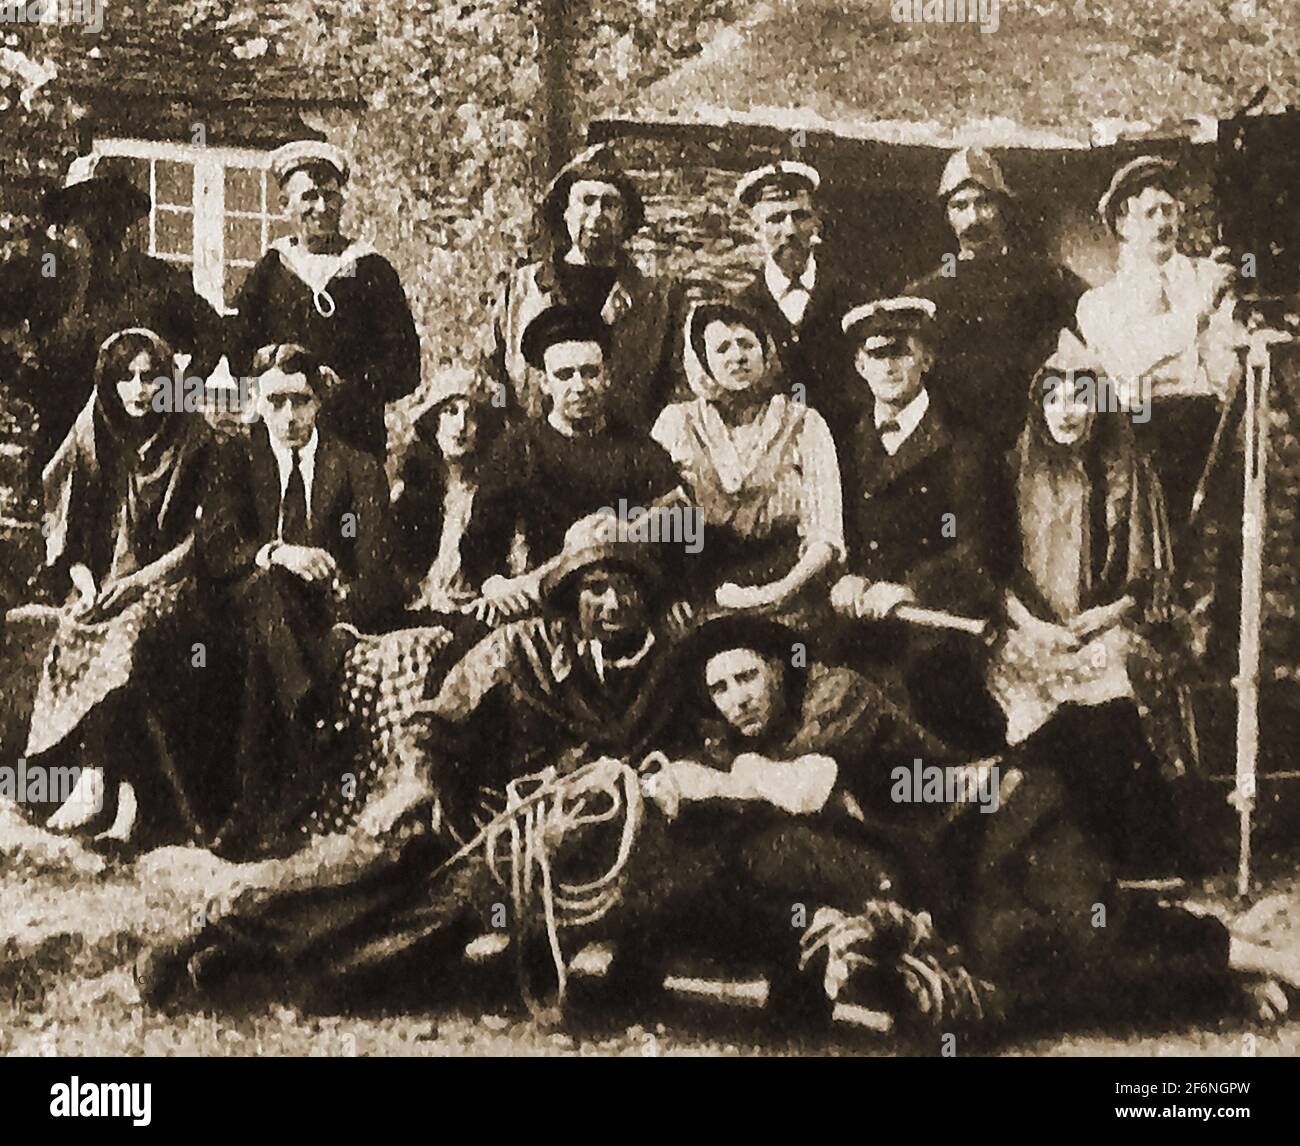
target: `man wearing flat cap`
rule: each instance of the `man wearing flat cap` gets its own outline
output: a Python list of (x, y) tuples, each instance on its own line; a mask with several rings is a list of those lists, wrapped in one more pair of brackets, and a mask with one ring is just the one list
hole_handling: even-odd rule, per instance
[(1137, 157), (1117, 170), (1098, 204), (1098, 215), (1118, 245), (1116, 275), (1108, 282), (1087, 292), (1078, 302), (1079, 329), (1087, 344), (1098, 353), (1110, 376), (1135, 382), (1144, 378), (1159, 390), (1224, 394), (1236, 355), (1231, 351), (1233, 268), (1216, 257), (1191, 257), (1178, 250), (1183, 212), (1175, 163), (1150, 155)]
[[(577, 521), (625, 499), (628, 505), (647, 508), (676, 490), (680, 481), (668, 453), (649, 437), (614, 431), (612, 404), (616, 383), (609, 367), (615, 333), (596, 312), (571, 306), (556, 306), (540, 312), (522, 333), (520, 350), (531, 371), (537, 375), (544, 403), (545, 415), (516, 422), (500, 438), (483, 465), (480, 520), (487, 529), (508, 518), (516, 523), (516, 542), (511, 558), (511, 575), (491, 579), (483, 585), (483, 597), (505, 616), (520, 614), (536, 603), (539, 577), (561, 547), (566, 531)], [(478, 546), (478, 525), (472, 522), (466, 543)]]
[(546, 417), (541, 371), (529, 362), (523, 346), (524, 333), (537, 315), (554, 306), (572, 308), (598, 318), (608, 330), (609, 416), (613, 425), (644, 435), (668, 400), (674, 384), (682, 308), (681, 290), (671, 280), (644, 272), (632, 259), (627, 242), (644, 222), (645, 208), (638, 190), (604, 144), (580, 153), (557, 174), (546, 189), (538, 217), (540, 257), (519, 268), (512, 276), (498, 307), (495, 323), (495, 368), (498, 381), (508, 388), (514, 412), (534, 421)]
[(345, 188), (350, 178), (350, 161), (339, 148), (319, 141), (297, 141), (279, 148), (270, 159), (294, 233), (274, 241), (250, 273), (237, 298), (230, 357), (233, 373), (244, 378), (255, 353), (266, 345), (297, 344), (311, 351), (337, 380), (326, 397), (322, 423), (354, 447), (383, 462), (387, 447), (384, 405), (413, 392), (420, 380), (420, 343), (404, 291), (394, 267), (365, 240), (349, 240), (340, 229)]
[(1000, 573), (996, 555), (997, 523), (989, 519), (992, 462), (985, 439), (964, 420), (956, 420), (935, 399), (928, 381), (936, 307), (921, 296), (874, 300), (843, 316), (843, 332), (856, 347), (855, 366), (863, 384), (868, 408), (855, 429), (843, 466), (847, 572), (833, 588), (830, 603), (840, 615), (870, 624), (868, 639), (852, 638), (850, 659), (869, 672), (902, 681), (919, 719), (954, 745), (976, 752), (994, 751), (1001, 740), (1001, 716), (983, 688), (980, 669), (981, 648), (965, 634), (943, 636), (909, 627), (896, 618), (900, 605), (916, 605), (975, 617), (990, 616), (996, 607)]
[(815, 200), (821, 177), (814, 167), (797, 161), (782, 161), (749, 171), (736, 185), (736, 199), (747, 212), (763, 255), (763, 266), (739, 297), (763, 317), (774, 334), (789, 384), (803, 386), (802, 397), (825, 419), (838, 446), (861, 412), (855, 405), (855, 386), (844, 387), (852, 363), (839, 323), (852, 298), (846, 284), (816, 257), (823, 223)]
[(207, 377), (220, 352), (221, 322), (214, 308), (196, 292), (190, 272), (150, 255), (130, 242), (131, 228), (150, 214), (150, 194), (135, 185), (119, 159), (92, 154), (73, 159), (63, 187), (46, 194), (43, 204), (45, 218), (59, 230), (67, 250), (55, 253), (55, 276), (34, 278), (30, 295), (22, 304), (36, 343), (35, 366), (7, 380), (35, 408), (39, 421), (34, 451), (36, 465), (45, 465), (65, 436), (91, 393), (93, 368), (99, 348), (113, 333), (138, 326), (159, 332), (179, 353), (188, 357), (185, 376)]
[(980, 148), (964, 148), (951, 155), (939, 183), (938, 196), (958, 246), (957, 252), (944, 255), (938, 268), (908, 286), (905, 293), (930, 298), (936, 305), (932, 389), (936, 400), (962, 422), (974, 424), (984, 432), (994, 450), (1010, 449), (1024, 425), (1026, 393), (1034, 373), (1054, 348), (1059, 331), (1071, 323), (1083, 283), (1074, 274), (1030, 248), (1012, 219), (1013, 195), (995, 158)]

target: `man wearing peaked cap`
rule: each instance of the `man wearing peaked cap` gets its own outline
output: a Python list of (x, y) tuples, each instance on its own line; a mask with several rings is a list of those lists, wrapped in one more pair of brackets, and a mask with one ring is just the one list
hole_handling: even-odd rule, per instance
[[(1189, 512), (1198, 468), (1179, 464), (1180, 457), (1205, 456), (1219, 416), (1215, 402), (1202, 400), (1220, 397), (1228, 391), (1238, 368), (1236, 348), (1240, 328), (1235, 320), (1234, 267), (1216, 257), (1193, 257), (1179, 251), (1183, 213), (1177, 165), (1164, 157), (1143, 154), (1117, 169), (1097, 204), (1099, 219), (1117, 242), (1116, 273), (1111, 280), (1086, 292), (1077, 304), (1077, 329), (1109, 377), (1123, 384), (1138, 405), (1146, 403), (1146, 416), (1133, 419), (1134, 431), (1157, 466), (1168, 497), (1173, 522), (1182, 523)], [(1153, 416), (1152, 403), (1162, 406), (1159, 416)]]
[(1054, 346), (1059, 330), (1070, 323), (1084, 284), (1071, 272), (1031, 248), (1013, 216), (1014, 196), (997, 160), (986, 149), (963, 148), (950, 155), (938, 183), (938, 198), (958, 248), (943, 255), (937, 268), (907, 287), (907, 293), (931, 298), (937, 306), (932, 383), (935, 399), (964, 421), (971, 421), (985, 433), (995, 450), (1010, 448), (1023, 425), (1026, 384)]
[(895, 618), (898, 607), (909, 603), (974, 616), (988, 616), (995, 609), (999, 576), (994, 557), (996, 536), (988, 514), (992, 469), (984, 439), (934, 400), (928, 379), (933, 357), (930, 344), (938, 321), (935, 303), (920, 296), (873, 300), (844, 314), (841, 327), (855, 349), (854, 362), (867, 409), (847, 441), (842, 463), (848, 572), (833, 587), (830, 603), (839, 615), (869, 624), (866, 641), (856, 632), (846, 642), (846, 658), (869, 674), (902, 678), (919, 719), (954, 745), (980, 753), (995, 748), (1001, 735), (999, 716), (980, 683), (979, 646), (963, 636), (945, 637), (911, 630)]
[(678, 367), (676, 361), (683, 304), (681, 289), (669, 278), (642, 270), (632, 258), (628, 240), (644, 223), (645, 206), (638, 189), (606, 144), (586, 149), (563, 167), (546, 188), (537, 214), (537, 256), (513, 273), (496, 310), (493, 367), (497, 379), (511, 394), (512, 414), (538, 420), (546, 415), (541, 371), (525, 354), (522, 336), (536, 317), (551, 307), (577, 308), (601, 322), (608, 331), (608, 369), (611, 379), (611, 420), (624, 430), (645, 434), (672, 393)]
[(816, 197), (822, 181), (816, 168), (802, 162), (784, 160), (751, 170), (739, 180), (735, 192), (737, 201), (746, 211), (763, 257), (763, 265), (740, 295), (740, 301), (758, 313), (773, 332), (792, 393), (822, 414), (838, 445), (859, 414), (852, 400), (854, 387), (845, 385), (851, 367), (839, 321), (854, 295), (847, 285), (819, 255), (823, 221)]
[(344, 151), (324, 141), (302, 140), (286, 144), (271, 154), (270, 167), (292, 227), (292, 234), (274, 240), (248, 275), (236, 298), (230, 359), (235, 374), (247, 375), (254, 355), (266, 344), (299, 344), (315, 354), (337, 382), (328, 395), (322, 413), (323, 423), (354, 447), (382, 461), (388, 448), (384, 406), (414, 391), (420, 380), (420, 342), (401, 280), (390, 262), (366, 240), (351, 240), (342, 231), (342, 214), (352, 165)]

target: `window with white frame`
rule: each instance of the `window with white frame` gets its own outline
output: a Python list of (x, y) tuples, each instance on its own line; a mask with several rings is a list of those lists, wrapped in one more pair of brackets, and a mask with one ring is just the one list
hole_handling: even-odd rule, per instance
[(175, 265), (191, 268), (195, 289), (224, 313), (233, 313), (233, 302), (248, 272), (273, 241), (288, 232), (288, 225), (280, 206), (278, 190), (268, 172), (270, 152), (132, 139), (103, 139), (94, 144), (93, 153), (120, 158), (134, 182), (149, 193), (152, 204), (149, 219), (140, 221), (133, 238), (144, 250)]

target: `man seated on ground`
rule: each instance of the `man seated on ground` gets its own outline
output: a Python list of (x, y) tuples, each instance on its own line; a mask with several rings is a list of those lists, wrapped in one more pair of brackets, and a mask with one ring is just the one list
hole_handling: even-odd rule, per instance
[(484, 463), (478, 516), (467, 532), (467, 544), (475, 546), (480, 528), (493, 528), (505, 516), (517, 521), (516, 547), (511, 557), (512, 575), (489, 578), (482, 587), (484, 606), (505, 617), (518, 616), (536, 606), (544, 569), (560, 550), (566, 531), (576, 522), (604, 508), (626, 505), (647, 508), (676, 489), (680, 481), (669, 456), (658, 444), (606, 418), (612, 395), (607, 363), (611, 333), (598, 316), (570, 307), (553, 307), (540, 313), (523, 332), (523, 354), (539, 373), (548, 408), (545, 419), (529, 419), (508, 429)]
[(259, 419), (247, 439), (230, 441), (211, 469), (198, 542), (200, 574), (215, 599), (214, 616), (234, 621), (217, 633), (208, 654), (208, 671), (217, 673), (213, 696), (241, 698), (230, 718), (237, 728), (234, 805), (211, 847), (217, 853), (238, 859), (281, 844), (305, 801), (315, 798), (335, 757), (333, 699), (336, 693), (343, 650), (332, 626), (343, 620), (364, 628), (390, 597), (385, 542), (386, 486), (379, 464), (317, 424), (322, 386), (319, 362), (299, 346), (263, 347), (254, 361)]
[[(956, 885), (976, 809), (896, 801), (895, 769), (920, 761), (961, 771), (973, 795), (981, 774), (956, 764), (957, 755), (853, 669), (810, 663), (802, 635), (773, 620), (733, 616), (707, 622), (684, 646), (681, 674), (688, 688), (679, 756), (645, 778), (645, 790), (661, 812), (647, 818), (612, 929), (617, 936), (612, 989), (643, 1005), (662, 985), (665, 960), (675, 949), (722, 958), (737, 968), (762, 967), (769, 979), (768, 1011), (779, 1022), (805, 1026), (827, 1017), (836, 998), (891, 1013), (902, 1027), (918, 1021), (964, 1023), (982, 1016), (988, 988), (964, 972), (960, 955), (939, 942), (923, 911), (933, 912), (939, 930), (956, 911)], [(984, 764), (983, 784), (996, 783), (996, 769)]]
[(506, 805), (506, 783), (551, 768), (560, 776), (603, 756), (636, 763), (669, 735), (675, 716), (675, 658), (661, 616), (661, 578), (646, 544), (597, 540), (592, 529), (575, 528), (539, 588), (549, 615), (526, 618), (495, 629), (465, 654), (414, 716), (409, 748), (380, 782), (343, 849), (345, 859), (292, 875), (301, 865), (285, 862), (285, 880), (241, 899), (191, 940), (150, 955), (142, 972), (142, 993), (157, 1006), (192, 997), (248, 999), (258, 986), (248, 976), (262, 975), (261, 987), (316, 1005), (365, 1000), (397, 982), (445, 984), (467, 941), (493, 931), (493, 905), (509, 899), (479, 847), (444, 868), (440, 866)]

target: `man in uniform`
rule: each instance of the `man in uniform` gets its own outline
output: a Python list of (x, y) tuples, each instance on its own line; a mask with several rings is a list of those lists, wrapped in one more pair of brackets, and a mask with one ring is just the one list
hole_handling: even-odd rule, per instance
[(902, 680), (919, 720), (953, 744), (978, 753), (998, 749), (1005, 724), (982, 683), (982, 646), (967, 634), (916, 629), (897, 620), (897, 609), (912, 604), (970, 616), (989, 616), (996, 608), (1001, 569), (997, 560), (1000, 525), (990, 520), (988, 448), (980, 435), (933, 400), (927, 374), (934, 357), (928, 341), (935, 318), (935, 304), (924, 298), (904, 297), (874, 301), (851, 311), (843, 317), (843, 331), (858, 347), (855, 364), (869, 391), (870, 405), (851, 436), (844, 469), (844, 511), (849, 570), (832, 589), (831, 604), (840, 615), (872, 623), (870, 645), (854, 640), (852, 658), (870, 657), (870, 667)]
[(1010, 449), (1023, 428), (1031, 379), (1056, 345), (1059, 330), (1071, 324), (1083, 283), (1071, 272), (1029, 248), (1013, 227), (1011, 215), (1012, 196), (999, 165), (985, 150), (971, 148), (955, 151), (942, 173), (938, 194), (959, 250), (944, 256), (939, 267), (906, 288), (905, 294), (926, 297), (935, 303), (933, 395), (950, 415), (983, 431), (995, 451)]
[(853, 301), (846, 288), (817, 257), (823, 221), (815, 199), (821, 176), (811, 165), (785, 160), (751, 170), (737, 183), (736, 198), (748, 212), (764, 258), (763, 267), (741, 295), (741, 300), (762, 317), (775, 336), (786, 375), (786, 386), (803, 386), (802, 397), (825, 418), (838, 446), (859, 415), (855, 402), (858, 387), (845, 384), (851, 362), (838, 320)]

